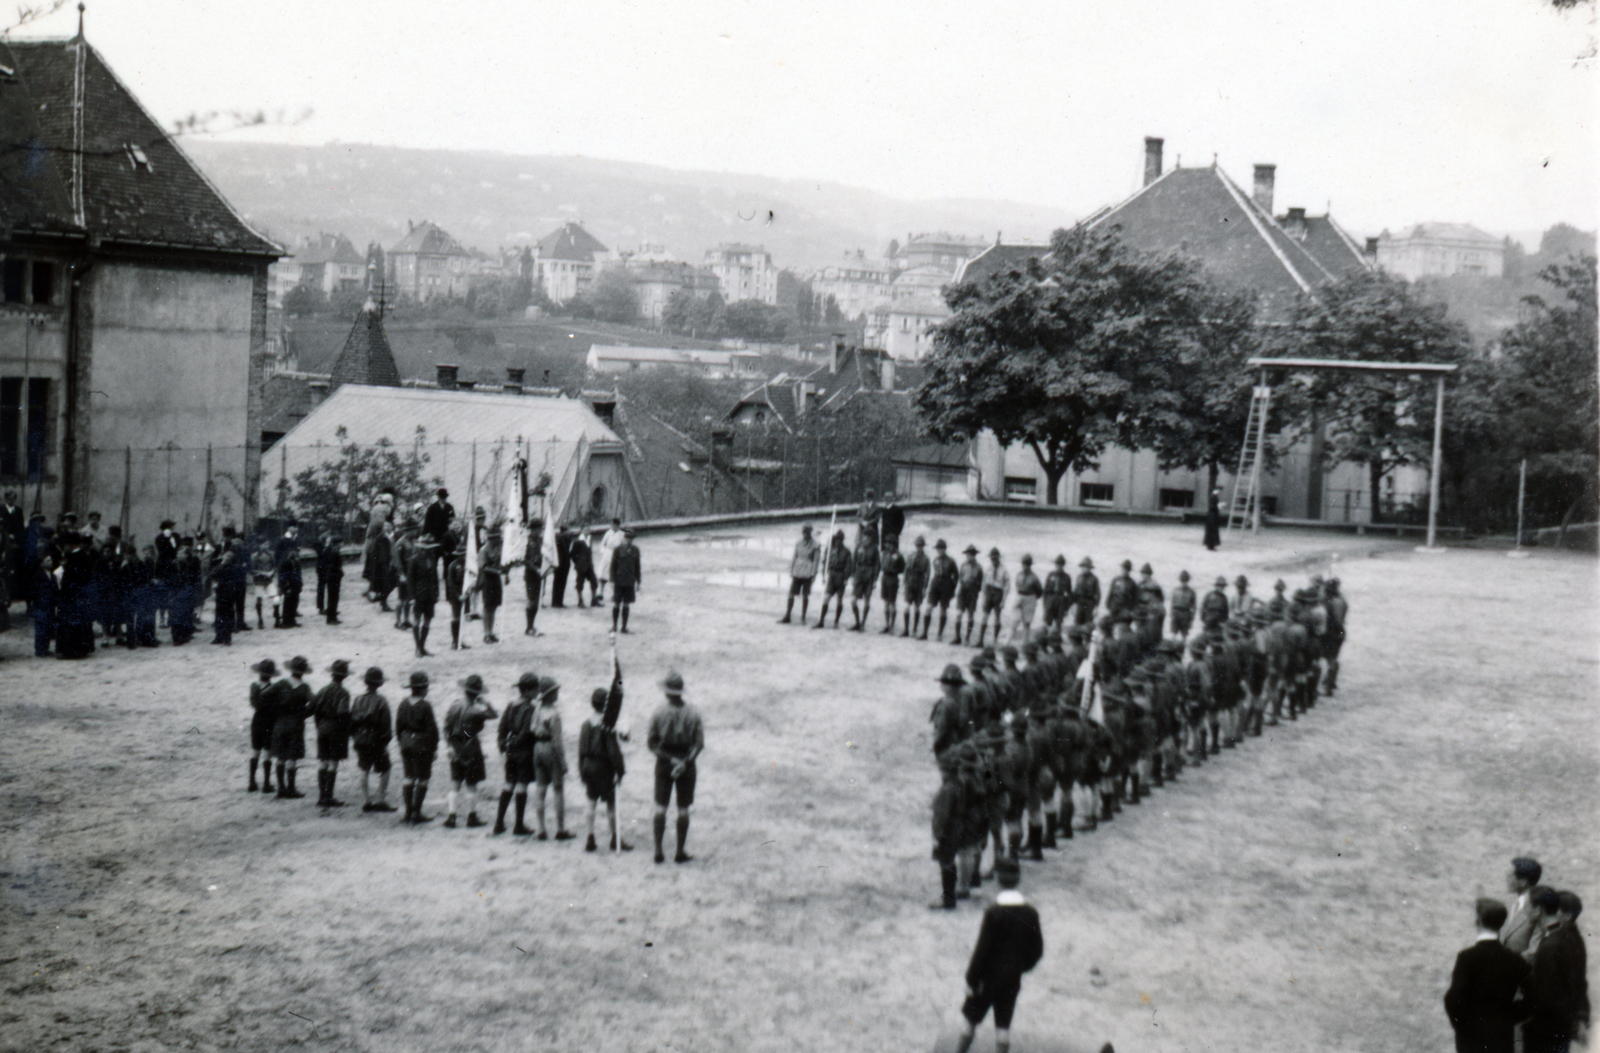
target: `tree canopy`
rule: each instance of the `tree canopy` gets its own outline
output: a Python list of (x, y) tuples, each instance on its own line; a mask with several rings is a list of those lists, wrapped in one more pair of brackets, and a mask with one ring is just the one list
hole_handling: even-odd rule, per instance
[(1167, 465), (1210, 463), (1236, 449), (1243, 432), (1242, 416), (1233, 427), (1241, 375), (1229, 365), (1247, 355), (1252, 312), (1248, 299), (1218, 291), (1191, 257), (1137, 253), (1125, 245), (1117, 232), (1079, 229), (1056, 231), (1048, 255), (1012, 270), (947, 289), (946, 300), (955, 314), (937, 329), (926, 381), (914, 398), (928, 431), (938, 438), (971, 437), (988, 428), (1002, 444), (1025, 443), (1033, 450), (1048, 479), (1047, 503), (1058, 504), (1059, 479), (1067, 472), (1091, 469), (1108, 444), (1157, 447)]

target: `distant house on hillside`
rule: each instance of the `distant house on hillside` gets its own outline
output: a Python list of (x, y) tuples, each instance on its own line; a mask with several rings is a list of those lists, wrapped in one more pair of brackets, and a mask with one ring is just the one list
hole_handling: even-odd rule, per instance
[(269, 265), (284, 252), (245, 221), (148, 113), (81, 33), (71, 39), (0, 41), (0, 131), (8, 147), (0, 156), (0, 419), (0, 485), (20, 489), (51, 518), (64, 511), (97, 511), (146, 542), (166, 517), (188, 530), (230, 519), (245, 529), (253, 524), (260, 468), (261, 373), (266, 337)]
[(860, 249), (848, 254), (840, 261), (821, 268), (810, 275), (813, 295), (822, 303), (831, 295), (845, 318), (855, 319), (868, 312), (876, 303), (889, 301), (889, 286), (896, 272), (892, 261), (868, 259)]
[(668, 304), (674, 295), (684, 291), (700, 300), (719, 290), (720, 284), (716, 276), (707, 269), (684, 262), (669, 262), (634, 258), (629, 259), (623, 264), (632, 284), (637, 304), (637, 319), (658, 327), (663, 321)]
[(444, 230), (428, 220), (413, 226), (408, 220), (408, 234), (387, 251), (388, 280), (393, 293), (420, 303), (440, 298), (459, 299), (466, 296), (474, 263), (473, 255)]
[(272, 266), (272, 304), (281, 307), (283, 295), (297, 286), (317, 289), (325, 295), (362, 289), (366, 283), (366, 258), (345, 235), (323, 233), (306, 240), (291, 257)]
[(859, 397), (882, 396), (904, 399), (923, 381), (921, 368), (897, 362), (880, 350), (845, 347), (836, 342), (830, 350), (828, 361), (808, 368), (777, 374), (739, 397), (725, 418), (730, 423), (742, 425), (776, 425), (796, 434), (802, 431), (808, 414), (836, 412)]
[(744, 300), (758, 300), (769, 305), (777, 305), (777, 270), (773, 265), (771, 256), (761, 245), (723, 244), (706, 252), (704, 265), (718, 280), (723, 298), (728, 303)]
[(1376, 247), (1378, 266), (1392, 275), (1410, 280), (1433, 276), (1469, 276), (1501, 278), (1504, 271), (1504, 242), (1468, 224), (1438, 223), (1421, 223), (1398, 237), (1386, 230), (1377, 238)]
[(534, 249), (535, 280), (550, 300), (556, 303), (565, 303), (586, 290), (596, 274), (597, 260), (609, 252), (606, 246), (590, 234), (578, 223), (569, 221), (540, 240)]

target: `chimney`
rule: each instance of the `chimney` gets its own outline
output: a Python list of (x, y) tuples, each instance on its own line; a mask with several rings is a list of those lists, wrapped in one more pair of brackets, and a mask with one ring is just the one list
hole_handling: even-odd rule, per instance
[(833, 337), (830, 351), (829, 368), (829, 374), (838, 374), (844, 355), (844, 335), (836, 333)]
[(451, 391), (456, 390), (459, 366), (451, 364), (436, 364), (436, 385), (441, 390)]
[(1365, 243), (1365, 254), (1370, 258), (1376, 260), (1378, 253), (1379, 237), (1367, 237)]
[(1164, 139), (1146, 136), (1144, 141), (1145, 145), (1145, 156), (1143, 185), (1148, 186), (1162, 175), (1162, 155)]
[(894, 391), (895, 371), (895, 360), (886, 354), (880, 365), (880, 378), (882, 391), (887, 393)]
[(1256, 164), (1254, 170), (1253, 201), (1269, 216), (1273, 215), (1273, 204), (1275, 181), (1275, 164)]
[(809, 404), (813, 386), (809, 381), (800, 381), (795, 387), (796, 413), (803, 416), (809, 408)]
[(507, 382), (504, 386), (504, 392), (516, 394), (522, 394), (525, 373), (526, 369), (507, 367)]
[(309, 406), (313, 408), (325, 401), (330, 392), (331, 381), (316, 380), (308, 382), (308, 398)]
[(1292, 207), (1288, 209), (1284, 226), (1287, 233), (1297, 240), (1303, 241), (1307, 234), (1305, 207)]

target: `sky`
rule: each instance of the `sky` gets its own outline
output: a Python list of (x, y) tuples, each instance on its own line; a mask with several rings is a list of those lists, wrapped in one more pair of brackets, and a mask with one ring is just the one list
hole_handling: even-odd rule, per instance
[[(1208, 0), (883, 2), (868, 0), (484, 0), (480, 2), (313, 0), (87, 0), (86, 37), (162, 122), (211, 111), (312, 112), (304, 122), (225, 132), (225, 137), (570, 155), (851, 184), (906, 198), (999, 198), (1086, 213), (1138, 189), (1145, 135), (1164, 137), (1167, 166), (1217, 163), (1247, 187), (1254, 163), (1277, 164), (1277, 206), (1327, 210), (1358, 236), (1427, 221), (1464, 222), (1525, 238), (1559, 221), (1594, 230), (1600, 193), (1594, 3), (1561, 13), (1544, 0)], [(78, 16), (73, 6), (13, 32), (19, 37), (72, 35)]]

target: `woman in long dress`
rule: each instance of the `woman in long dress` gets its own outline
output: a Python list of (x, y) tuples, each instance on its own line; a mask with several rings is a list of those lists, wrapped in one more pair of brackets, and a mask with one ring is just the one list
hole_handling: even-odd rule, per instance
[(1221, 541), (1220, 531), (1221, 527), (1220, 498), (1221, 489), (1213, 488), (1209, 495), (1205, 524), (1204, 545), (1208, 551), (1215, 551)]

